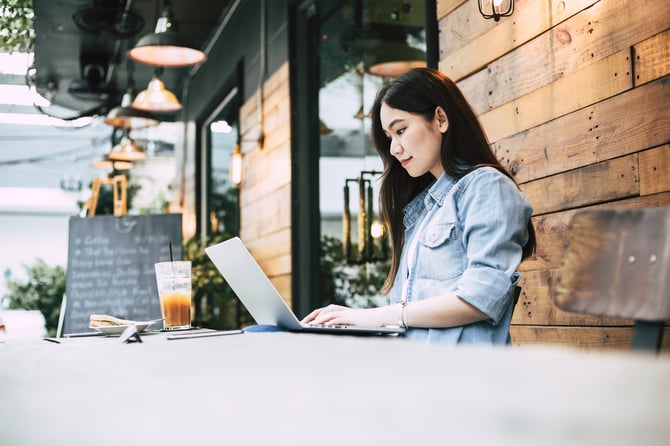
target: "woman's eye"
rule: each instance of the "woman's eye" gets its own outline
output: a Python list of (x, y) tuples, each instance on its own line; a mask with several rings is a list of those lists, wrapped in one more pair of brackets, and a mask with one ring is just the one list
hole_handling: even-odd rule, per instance
[(402, 135), (404, 133), (405, 129), (403, 128), (399, 129), (398, 129), (396, 133), (399, 135)]

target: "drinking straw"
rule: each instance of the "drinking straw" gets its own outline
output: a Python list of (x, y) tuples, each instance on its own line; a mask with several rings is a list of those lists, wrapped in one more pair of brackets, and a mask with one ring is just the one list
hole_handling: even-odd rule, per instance
[[(169, 243), (169, 255), (171, 267), (172, 274), (173, 278), (175, 274), (174, 269), (174, 261), (173, 257), (172, 244), (170, 240)], [(175, 289), (175, 285), (173, 281), (172, 283), (172, 287), (173, 291)]]

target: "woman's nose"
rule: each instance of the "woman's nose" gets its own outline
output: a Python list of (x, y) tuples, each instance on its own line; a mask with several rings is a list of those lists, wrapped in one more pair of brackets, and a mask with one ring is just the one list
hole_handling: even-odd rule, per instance
[(402, 152), (402, 148), (398, 141), (394, 138), (391, 139), (391, 140), (389, 149), (391, 154), (395, 156), (400, 153)]

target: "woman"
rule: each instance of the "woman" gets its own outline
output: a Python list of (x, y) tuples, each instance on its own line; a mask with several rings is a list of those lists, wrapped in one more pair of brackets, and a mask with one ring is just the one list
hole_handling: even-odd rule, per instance
[(372, 138), (384, 165), (380, 194), (381, 212), (390, 235), (392, 250), (391, 270), (381, 292), (389, 294), (391, 304), (377, 308), (355, 309), (332, 305), (313, 311), (303, 321), (307, 323), (379, 326), (396, 324), (407, 327), (406, 337), (436, 342), (504, 344), (509, 342), (509, 327), (513, 309), (515, 289), (520, 277), (516, 270), (521, 260), (531, 255), (535, 247), (535, 236), (531, 220), (532, 208), (510, 175), (495, 158), (478, 119), (454, 82), (436, 69), (413, 69), (379, 90), (373, 108)]

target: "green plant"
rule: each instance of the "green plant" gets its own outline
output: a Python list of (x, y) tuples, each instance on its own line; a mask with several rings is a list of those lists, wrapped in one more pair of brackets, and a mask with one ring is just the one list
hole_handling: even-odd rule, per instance
[(5, 52), (29, 52), (34, 40), (35, 34), (33, 24), (34, 14), (32, 0), (0, 0), (0, 51)]
[[(166, 212), (169, 207), (170, 201), (170, 195), (169, 191), (159, 191), (159, 193), (153, 198), (151, 202), (144, 206), (137, 209), (138, 213), (141, 215), (157, 214), (159, 213)], [(139, 191), (140, 187), (141, 186), (133, 184)]]
[(359, 308), (378, 306), (386, 301), (386, 297), (379, 294), (379, 290), (386, 278), (390, 265), (390, 260), (381, 260), (374, 262), (359, 263), (352, 264), (344, 258), (341, 240), (327, 236), (323, 236), (321, 244), (321, 255), (322, 293), (324, 297), (324, 305), (334, 303)]
[(66, 276), (65, 269), (60, 266), (49, 266), (43, 260), (38, 258), (32, 266), (23, 265), (27, 276), (25, 281), (18, 279), (8, 279), (6, 283), (8, 291), (2, 298), (7, 301), (9, 308), (14, 309), (39, 310), (45, 318), (47, 331), (50, 336), (55, 336), (57, 329), (62, 299), (66, 289)]
[(215, 191), (211, 195), (210, 208), (214, 211), (218, 223), (216, 232), (226, 232), (235, 234), (239, 233), (239, 190), (229, 186), (227, 180), (217, 180), (213, 179)]
[(210, 246), (230, 238), (231, 234), (223, 233), (218, 233), (207, 238), (203, 246), (200, 236), (193, 237), (184, 243), (184, 259), (192, 261), (192, 289), (195, 312), (193, 319), (194, 325), (202, 327), (223, 330), (242, 327), (253, 323), (253, 319), (245, 309), (204, 251), (204, 246)]

